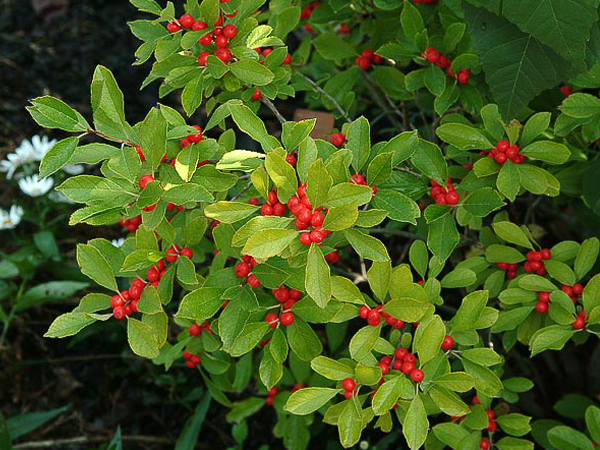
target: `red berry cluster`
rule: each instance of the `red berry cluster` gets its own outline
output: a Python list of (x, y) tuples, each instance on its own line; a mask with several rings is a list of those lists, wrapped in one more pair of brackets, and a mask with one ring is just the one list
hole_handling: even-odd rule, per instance
[(295, 303), (302, 297), (302, 293), (295, 289), (288, 289), (282, 286), (278, 288), (271, 291), (277, 301), (282, 304), (283, 310), (290, 310)]
[(485, 155), (489, 158), (494, 159), (498, 164), (503, 165), (508, 161), (510, 161), (515, 164), (521, 164), (525, 162), (526, 158), (524, 155), (520, 154), (520, 150), (517, 144), (510, 145), (509, 141), (505, 140), (501, 140), (488, 152), (480, 152), (481, 155)]
[(459, 71), (456, 75), (451, 71), (451, 67), (452, 61), (449, 60), (443, 55), (438, 51), (430, 47), (429, 47), (422, 53), (421, 57), (425, 60), (432, 64), (436, 65), (441, 69), (447, 71), (449, 77), (456, 78), (459, 84), (464, 84), (468, 83), (470, 76), (470, 69), (466, 68)]
[(454, 190), (456, 189), (451, 182), (450, 178), (448, 178), (446, 187), (444, 187), (439, 184), (433, 179), (430, 183), (432, 187), (430, 191), (430, 197), (434, 200), (436, 204), (440, 204), (455, 205), (460, 201), (460, 194)]
[[(208, 47), (214, 44), (214, 56), (221, 60), (223, 63), (228, 64), (232, 57), (232, 54), (228, 48), (229, 43), (237, 34), (237, 28), (234, 24), (229, 24), (224, 27), (221, 26), (223, 23), (222, 17), (219, 17), (212, 32), (206, 34), (198, 40), (202, 47)], [(207, 51), (203, 51), (198, 56), (198, 64), (203, 67), (206, 66), (208, 57), (211, 53)], [(201, 21), (193, 23), (192, 31), (202, 31), (207, 29), (207, 24)]]
[(393, 328), (398, 329), (402, 328), (404, 325), (404, 321), (393, 317), (389, 314), (385, 312), (381, 311), (384, 305), (378, 305), (372, 309), (367, 306), (363, 306), (359, 308), (359, 316), (364, 319), (366, 319), (369, 325), (374, 326), (378, 326), (381, 322), (381, 316), (385, 319), (386, 323), (392, 326)]
[(368, 70), (371, 66), (371, 64), (379, 65), (383, 63), (383, 59), (380, 55), (375, 55), (373, 51), (369, 49), (362, 51), (362, 54), (355, 59), (355, 63), (363, 70)]
[(301, 13), (300, 19), (302, 20), (306, 20), (310, 19), (311, 16), (314, 9), (319, 6), (319, 2), (317, 1), (313, 1), (302, 10)]
[(320, 244), (330, 232), (322, 228), (325, 218), (326, 211), (321, 207), (313, 208), (306, 194), (306, 185), (301, 184), (297, 190), (297, 195), (289, 198), (287, 205), (296, 218), (295, 225), (298, 230), (306, 230), (312, 227), (312, 231), (306, 231), (300, 234), (299, 238), (301, 243), (308, 246), (313, 242)]
[(275, 327), (280, 323), (285, 326), (292, 324), (294, 320), (294, 316), (292, 312), (286, 311), (288, 312), (282, 312), (279, 316), (275, 313), (270, 313), (266, 314), (265, 319), (264, 317), (265, 322), (269, 323), (269, 327), (273, 328)]
[(416, 364), (417, 360), (414, 354), (410, 353), (405, 347), (398, 347), (395, 352), (394, 357), (390, 356), (383, 356), (380, 360), (378, 365), (382, 370), (382, 374), (384, 375), (388, 373), (390, 369), (400, 371), (411, 378), (414, 382), (419, 383), (424, 379), (424, 372), (421, 370), (416, 368)]
[(197, 324), (199, 323), (195, 322), (188, 328), (188, 333), (192, 336), (196, 336), (200, 335), (203, 329), (206, 329), (210, 334), (214, 333), (209, 322), (205, 320), (202, 324)]
[(138, 228), (141, 222), (141, 215), (140, 215), (127, 219), (123, 218), (125, 217), (120, 218), (119, 223), (124, 227), (130, 232), (135, 232)]
[(287, 209), (284, 203), (279, 202), (277, 194), (275, 190), (271, 190), (273, 191), (268, 192), (267, 198), (267, 202), (261, 206), (261, 214), (264, 216), (273, 215), (278, 216), (282, 216), (286, 213)]
[(295, 383), (291, 391), (291, 393), (293, 393), (297, 391), (306, 387), (307, 386), (303, 383)]
[(342, 133), (340, 132), (336, 132), (338, 133), (332, 133), (330, 136), (330, 143), (339, 148), (341, 148), (344, 144), (346, 140), (346, 136)]
[(170, 248), (166, 250), (166, 254), (167, 254), (165, 258), (168, 262), (172, 263), (176, 262), (179, 256), (187, 257), (191, 260), (193, 257), (193, 252), (190, 248), (186, 247), (182, 248), (177, 244), (173, 244)]
[(328, 263), (333, 264), (339, 262), (340, 257), (336, 250), (331, 252), (325, 255), (325, 259)]
[(549, 308), (550, 297), (550, 293), (548, 292), (538, 292), (538, 302), (536, 303), (535, 308), (538, 312), (543, 313), (547, 313)]
[(370, 187), (374, 196), (377, 192), (377, 187), (375, 186), (368, 186), (363, 176), (359, 174), (356, 174), (352, 175), (349, 181), (349, 182), (354, 184), (367, 186)]
[(260, 287), (261, 285), (260, 281), (251, 273), (251, 269), (255, 267), (257, 264), (256, 260), (252, 257), (248, 255), (242, 255), (242, 261), (236, 265), (234, 271), (235, 275), (239, 278), (244, 279), (242, 284), (247, 283), (254, 289)]
[(542, 261), (551, 259), (551, 252), (548, 248), (544, 248), (539, 251), (529, 251), (526, 255), (527, 260), (524, 264), (524, 269), (526, 273), (535, 273), (541, 276), (546, 275), (546, 269)]
[(588, 318), (584, 309), (581, 309), (578, 313), (578, 314), (573, 323), (572, 322), (572, 327), (577, 330), (583, 329), (585, 327), (586, 321)]
[(497, 429), (497, 422), (493, 419), (495, 419), (495, 414), (493, 410), (489, 409), (485, 411), (488, 417), (488, 425), (486, 429), (487, 431), (492, 432), (496, 431)]
[(345, 392), (344, 393), (345, 398), (349, 400), (351, 398), (356, 394), (355, 387), (356, 389), (356, 382), (351, 378), (347, 378), (342, 381), (342, 388), (343, 388)]
[(201, 364), (201, 360), (197, 354), (193, 354), (186, 349), (183, 352), (183, 356), (186, 361), (186, 366), (189, 368), (193, 368)]
[(506, 278), (510, 280), (516, 278), (517, 274), (518, 264), (514, 264), (513, 262), (512, 264), (501, 262), (499, 262), (496, 264), (499, 269), (505, 271), (506, 273)]
[(180, 144), (180, 148), (183, 149), (192, 144), (200, 143), (203, 139), (203, 135), (201, 127), (197, 125), (192, 126), (197, 130), (197, 133), (193, 134), (190, 135), (181, 139)]
[(274, 387), (270, 389), (265, 400), (265, 403), (270, 406), (274, 405), (273, 404), (274, 398), (278, 393), (278, 389), (275, 387)]
[[(113, 315), (116, 319), (120, 320), (127, 316), (131, 315), (134, 312), (138, 312), (137, 305), (142, 291), (147, 284), (141, 280), (134, 280), (131, 285), (129, 290), (122, 291), (117, 295), (113, 296), (110, 303), (113, 310)], [(133, 297), (130, 293), (131, 290), (137, 296)]]
[(572, 286), (564, 285), (560, 289), (569, 296), (574, 304), (576, 304), (578, 299), (579, 298), (580, 298), (583, 292), (584, 288), (583, 284), (577, 283)]

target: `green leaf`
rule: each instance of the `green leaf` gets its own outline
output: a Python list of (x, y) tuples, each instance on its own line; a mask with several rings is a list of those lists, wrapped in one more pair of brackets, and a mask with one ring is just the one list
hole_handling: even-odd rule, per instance
[(321, 249), (314, 243), (310, 246), (307, 258), (306, 269), (305, 288), (307, 293), (315, 302), (321, 308), (325, 308), (331, 297), (332, 288), (331, 281), (330, 269), (325, 259)]
[(192, 416), (188, 418), (181, 433), (180, 434), (175, 445), (175, 450), (193, 450), (198, 439), (201, 428), (209, 409), (211, 401), (211, 397), (209, 393), (206, 393), (198, 403)]
[(244, 219), (250, 216), (259, 210), (259, 208), (253, 205), (249, 205), (248, 203), (224, 201), (220, 201), (207, 206), (204, 211), (205, 215), (210, 218), (218, 220), (224, 223), (234, 223)]
[(471, 293), (463, 298), (461, 305), (455, 315), (450, 322), (450, 325), (453, 332), (471, 330), (475, 329), (476, 324), (483, 312), (488, 300), (488, 291), (480, 290)]
[(546, 350), (558, 350), (562, 349), (568, 340), (575, 334), (575, 330), (570, 327), (566, 328), (565, 326), (557, 325), (552, 325), (538, 330), (531, 338), (529, 344), (531, 351), (531, 355), (533, 356)]
[(332, 296), (342, 302), (364, 305), (365, 302), (360, 290), (352, 281), (345, 277), (341, 276), (333, 276), (331, 279)]
[(477, 129), (471, 126), (461, 123), (446, 123), (436, 129), (436, 133), (443, 141), (452, 145), (462, 150), (482, 150), (489, 149), (493, 146), (486, 137)]
[(344, 183), (339, 183), (331, 188), (328, 194), (327, 200), (326, 207), (333, 207), (351, 204), (356, 204), (359, 206), (368, 203), (371, 199), (373, 195), (372, 190), (367, 186), (353, 184), (353, 183), (346, 182)]
[(548, 431), (547, 436), (552, 445), (562, 450), (593, 450), (594, 447), (589, 439), (582, 433), (572, 428), (560, 425), (553, 428)]
[(377, 186), (387, 181), (392, 176), (392, 159), (394, 155), (391, 151), (379, 154), (374, 158), (370, 162), (367, 169), (367, 176), (366, 180), (370, 186)]
[(358, 206), (355, 204), (347, 204), (345, 205), (329, 208), (323, 224), (324, 229), (332, 231), (341, 231), (351, 227), (356, 221), (359, 215)]
[(233, 100), (227, 103), (227, 105), (234, 121), (241, 131), (247, 134), (253, 139), (260, 143), (265, 152), (269, 152), (275, 148), (278, 144), (277, 140), (269, 135), (263, 122), (251, 109), (244, 105)]
[[(509, 162), (503, 165), (499, 172), (496, 184), (498, 191), (512, 201), (514, 201), (519, 192), (521, 185), (521, 174), (516, 165)], [(480, 161), (491, 161), (486, 158), (486, 159)]]
[(244, 83), (247, 84), (257, 86), (263, 86), (269, 84), (274, 78), (273, 73), (268, 68), (254, 60), (246, 58), (243, 58), (229, 65), (231, 72)]
[(390, 260), (387, 250), (383, 243), (378, 239), (354, 229), (349, 229), (344, 232), (345, 237), (360, 257), (377, 262), (385, 262)]
[(432, 64), (425, 70), (424, 81), (425, 85), (428, 90), (434, 95), (438, 97), (442, 95), (446, 87), (446, 75), (443, 70), (436, 65)]
[(60, 141), (53, 146), (43, 158), (40, 164), (39, 171), (39, 178), (45, 178), (59, 170), (65, 165), (68, 164), (74, 153), (79, 142), (78, 137), (70, 137)]
[(584, 93), (574, 93), (574, 94), (565, 98), (559, 108), (561, 112), (567, 116), (577, 119), (588, 119), (600, 115), (600, 98)]
[(530, 423), (531, 418), (517, 413), (512, 413), (499, 416), (496, 419), (496, 421), (502, 430), (508, 434), (515, 436), (523, 436), (531, 431)]
[(447, 179), (447, 166), (446, 161), (439, 147), (435, 144), (424, 140), (420, 140), (420, 144), (418, 150), (412, 155), (411, 160), (415, 167), (421, 171), (427, 178), (432, 179), (445, 186)]
[(452, 391), (461, 392), (467, 392), (474, 387), (474, 380), (472, 376), (465, 372), (452, 372), (433, 379), (432, 382), (433, 383), (440, 386)]
[(77, 133), (85, 131), (91, 127), (82, 115), (61, 100), (50, 96), (43, 96), (31, 100), (32, 106), (27, 108), (33, 118), (40, 126), (48, 128), (56, 128), (64, 131)]
[[(553, 87), (563, 80), (568, 79), (572, 72), (572, 66), (554, 51), (542, 44), (530, 35), (525, 33), (505, 19), (485, 10), (463, 3), (466, 21), (476, 53), (480, 56), (486, 77), (486, 81), (504, 117), (509, 118), (513, 117), (535, 97), (543, 91)], [(523, 16), (523, 20), (530, 20), (530, 14)], [(497, 38), (501, 35), (502, 39)]]
[(596, 262), (600, 248), (600, 241), (596, 237), (587, 239), (582, 243), (575, 260), (574, 265), (574, 269), (577, 280), (581, 280), (594, 266)]
[(188, 117), (192, 115), (202, 103), (203, 95), (203, 89), (204, 75), (199, 74), (186, 84), (182, 92), (181, 97), (182, 106)]
[(273, 256), (280, 255), (298, 236), (297, 230), (276, 228), (263, 229), (256, 232), (248, 239), (242, 251), (243, 254), (252, 256), (258, 260), (265, 260)]
[(112, 268), (104, 256), (101, 254), (99, 250), (91, 245), (83, 244), (77, 244), (77, 261), (81, 269), (82, 273), (90, 278), (100, 285), (112, 291), (117, 291), (118, 287), (116, 282), (114, 273)]
[(419, 324), (416, 331), (414, 339), (414, 348), (418, 355), (420, 364), (422, 365), (433, 359), (438, 353), (440, 351), (442, 342), (446, 334), (446, 329), (444, 324), (440, 317), (435, 315), (429, 319)]
[(553, 283), (546, 279), (538, 275), (528, 274), (530, 275), (525, 275), (519, 278), (518, 285), (523, 289), (530, 291), (538, 291), (536, 292), (545, 291), (552, 291), (557, 289)]
[(451, 272), (444, 276), (444, 277), (441, 281), (441, 286), (444, 288), (451, 288), (466, 287), (471, 285), (476, 282), (477, 278), (476, 273), (469, 269), (463, 269), (457, 268)]
[(413, 387), (406, 377), (398, 375), (386, 381), (378, 388), (372, 401), (373, 412), (377, 415), (382, 415), (391, 409), (401, 396), (405, 396), (407, 392), (413, 391)]
[(332, 33), (326, 33), (324, 34), (319, 34), (313, 41), (316, 50), (324, 59), (331, 60), (338, 60), (357, 56), (357, 52), (354, 46)]
[(352, 166), (358, 174), (368, 161), (371, 150), (370, 131), (370, 126), (368, 121), (365, 117), (361, 116), (350, 124), (347, 131), (347, 140), (345, 147), (350, 150), (353, 156), (352, 161)]
[(350, 341), (349, 348), (350, 354), (353, 359), (359, 361), (365, 358), (371, 351), (374, 347), (379, 336), (380, 330), (379, 326), (374, 327), (374, 326), (367, 325), (356, 332)]
[(429, 424), (426, 410), (420, 395), (417, 395), (411, 402), (406, 414), (402, 430), (410, 449), (415, 450), (421, 447), (426, 440), (429, 429)]
[(550, 141), (537, 141), (530, 144), (521, 150), (521, 153), (529, 159), (542, 161), (547, 163), (556, 165), (565, 163), (569, 158), (571, 153), (569, 149), (563, 144)]
[(354, 369), (346, 364), (324, 356), (318, 356), (311, 361), (311, 367), (313, 370), (329, 380), (340, 381), (346, 378), (354, 378)]
[(389, 216), (392, 220), (414, 224), (416, 225), (416, 218), (420, 217), (421, 213), (419, 208), (416, 202), (407, 196), (393, 189), (380, 189), (373, 198), (372, 205), (376, 208), (385, 210), (389, 212)]
[(445, 214), (440, 219), (436, 220), (429, 225), (429, 228), (427, 240), (427, 245), (431, 251), (440, 261), (444, 261), (449, 257), (456, 246), (460, 241), (460, 236), (458, 232), (455, 220), (451, 215)]
[(500, 450), (534, 450), (534, 445), (532, 442), (522, 439), (515, 438), (511, 437), (503, 437), (496, 443), (496, 447)]
[(214, 287), (203, 287), (192, 291), (184, 296), (175, 317), (189, 319), (197, 321), (203, 321), (213, 316), (221, 307), (223, 303), (222, 296), (225, 289)]
[(235, 339), (231, 347), (230, 352), (231, 356), (238, 357), (247, 353), (257, 346), (269, 330), (269, 324), (265, 322), (260, 322), (256, 323), (251, 323), (247, 324), (239, 335)]
[(153, 328), (149, 325), (136, 319), (128, 317), (127, 320), (127, 335), (129, 344), (132, 350), (136, 355), (151, 359), (156, 358), (159, 354), (159, 346), (157, 337)]
[(493, 189), (488, 187), (478, 189), (470, 193), (462, 203), (465, 210), (477, 217), (484, 217), (503, 206), (504, 203), (498, 193)]
[(585, 415), (585, 419), (588, 430), (591, 436), (594, 441), (599, 442), (600, 440), (600, 410), (597, 406), (591, 405), (586, 410)]
[(324, 164), (322, 159), (318, 158), (309, 168), (307, 175), (306, 194), (313, 206), (316, 207), (323, 205), (327, 200), (328, 194), (330, 189), (333, 184), (333, 179), (329, 174)]
[(287, 336), (290, 348), (298, 358), (304, 361), (310, 361), (318, 356), (322, 351), (322, 345), (320, 339), (310, 325), (297, 316), (293, 323), (287, 327)]
[(507, 221), (500, 221), (492, 224), (493, 229), (500, 238), (506, 241), (526, 248), (533, 249), (533, 246), (524, 231), (517, 225)]
[(400, 297), (387, 302), (382, 310), (387, 313), (406, 322), (418, 322), (426, 315), (434, 311), (434, 306), (428, 302), (409, 297)]
[(292, 151), (307, 139), (314, 128), (316, 123), (316, 119), (307, 119), (297, 122), (285, 122), (282, 126), (282, 141), (288, 153)]
[[(549, 112), (540, 112), (531, 116), (527, 121), (523, 129), (519, 142), (522, 147), (526, 146), (532, 141), (545, 131), (547, 130), (550, 125), (551, 115)], [(599, 111), (600, 114), (600, 108)]]
[(293, 414), (300, 415), (307, 415), (319, 409), (334, 397), (339, 391), (338, 389), (315, 387), (310, 387), (301, 389), (293, 393), (289, 398), (284, 407), (284, 410)]
[(97, 320), (82, 312), (69, 312), (71, 313), (66, 313), (59, 316), (53, 321), (48, 330), (43, 336), (51, 338), (55, 337), (60, 338), (74, 335), (87, 326), (95, 322)]
[(413, 38), (420, 32), (425, 28), (425, 24), (421, 15), (417, 8), (411, 3), (404, 3), (400, 18), (402, 29), (405, 35), (409, 38)]
[(298, 188), (298, 182), (296, 172), (292, 166), (285, 161), (285, 158), (278, 153), (274, 152), (267, 153), (265, 160), (265, 167), (270, 177), (277, 188), (277, 192), (280, 202), (287, 202), (291, 196), (295, 194)]
[(146, 158), (150, 163), (153, 170), (157, 169), (166, 152), (167, 128), (167, 123), (164, 117), (158, 108), (152, 108), (140, 126), (140, 146), (142, 151)]

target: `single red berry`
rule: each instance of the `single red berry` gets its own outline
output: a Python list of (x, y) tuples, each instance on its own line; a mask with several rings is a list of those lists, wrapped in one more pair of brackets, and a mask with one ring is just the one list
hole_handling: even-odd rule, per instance
[(259, 100), (262, 98), (262, 94), (258, 87), (255, 87), (252, 95), (252, 99), (255, 100)]
[(547, 260), (551, 259), (551, 252), (550, 250), (546, 248), (547, 249), (542, 249), (541, 252), (542, 258), (543, 260)]
[(287, 54), (282, 62), (282, 65), (290, 65), (292, 63), (292, 59), (291, 55)]
[(572, 324), (572, 327), (577, 330), (582, 329), (585, 327), (585, 318), (580, 316), (578, 316), (574, 321)]
[(470, 78), (470, 73), (462, 70), (460, 71), (459, 71), (457, 75), (457, 79), (459, 84), (467, 84)]
[(185, 247), (181, 250), (180, 255), (188, 258), (191, 259), (193, 258), (193, 252), (190, 248), (186, 247)]
[(489, 421), (488, 426), (486, 429), (488, 431), (493, 432), (497, 430), (497, 423), (494, 421)]
[(132, 284), (129, 289), (129, 293), (131, 298), (134, 299), (139, 299), (141, 296), (143, 289), (143, 288), (136, 284)]
[(225, 26), (223, 30), (223, 34), (226, 38), (231, 39), (233, 39), (237, 34), (237, 29), (235, 25), (230, 24), (226, 26)]
[(185, 28), (191, 28), (195, 22), (193, 16), (190, 14), (183, 14), (179, 19), (179, 23)]
[(267, 197), (267, 201), (269, 205), (273, 205), (278, 202), (278, 199), (277, 194), (273, 191), (269, 191)]
[(490, 446), (490, 442), (488, 439), (484, 438), (482, 438), (479, 445), (479, 449), (484, 450), (489, 450)]
[(229, 39), (223, 35), (220, 35), (216, 37), (214, 41), (215, 45), (219, 48), (226, 48), (229, 43)]
[(355, 62), (360, 68), (364, 70), (368, 70), (370, 68), (371, 64), (371, 60), (368, 58), (361, 56), (360, 56), (355, 59)]
[(573, 296), (573, 288), (570, 286), (564, 285), (561, 287), (561, 291), (562, 291), (568, 295), (571, 296)]
[(310, 245), (312, 241), (311, 237), (311, 233), (307, 232), (303, 232), (305, 233), (301, 233), (299, 237), (300, 241), (302, 244), (307, 246)]
[(288, 300), (289, 296), (289, 291), (283, 287), (279, 287), (278, 289), (273, 290), (273, 294), (275, 298), (278, 302), (283, 303)]
[(294, 317), (293, 313), (289, 312), (285, 312), (280, 315), (280, 322), (285, 326), (289, 326), (294, 321)]
[(356, 184), (361, 185), (365, 184), (365, 181), (363, 176), (359, 174), (353, 174), (351, 177), (350, 182)]
[(139, 186), (142, 190), (143, 189), (150, 183), (155, 180), (153, 176), (149, 175), (145, 175), (141, 177), (139, 181)]
[(567, 85), (562, 85), (560, 89), (562, 93), (566, 96), (570, 96), (572, 93), (572, 89), (571, 87)]
[(446, 335), (443, 340), (441, 347), (442, 349), (447, 350), (451, 349), (454, 345), (454, 340), (451, 336), (447, 335)]
[(573, 294), (577, 296), (581, 295), (583, 293), (583, 289), (584, 289), (583, 285), (579, 283), (577, 283), (572, 286), (572, 288)]
[(366, 58), (370, 60), (373, 59), (374, 55), (374, 53), (372, 50), (368, 49), (362, 52), (362, 57)]
[(261, 207), (261, 214), (265, 216), (272, 215), (273, 215), (273, 208), (271, 205), (267, 204), (263, 204)]
[(211, 34), (207, 34), (205, 35), (199, 39), (199, 43), (203, 46), (209, 46), (212, 44), (213, 38)]
[(273, 207), (273, 214), (276, 216), (282, 216), (284, 215), (286, 211), (286, 207), (284, 204), (280, 203), (276, 203)]
[(348, 25), (345, 23), (341, 25), (340, 29), (341, 33), (345, 34), (349, 34), (350, 33), (350, 29)]
[(381, 368), (382, 372), (382, 375), (387, 375), (385, 374), (389, 373), (390, 367), (389, 369), (389, 364), (384, 362), (381, 362), (376, 365)]
[(266, 48), (262, 50), (262, 56), (265, 58), (269, 56), (273, 51), (271, 48)]
[(424, 378), (424, 373), (422, 370), (418, 369), (412, 371), (410, 375), (412, 380), (417, 383), (420, 383)]
[(159, 280), (160, 276), (160, 272), (154, 267), (153, 267), (149, 269), (146, 274), (146, 278), (149, 282), (153, 282)]
[(364, 319), (365, 319), (368, 317), (370, 310), (370, 308), (366, 306), (361, 306), (359, 309), (359, 316)]
[(122, 297), (120, 295), (116, 295), (111, 298), (111, 308), (115, 309), (116, 308), (122, 306), (123, 306), (124, 302)]
[(407, 349), (403, 347), (400, 347), (395, 350), (395, 357), (400, 360), (404, 360), (404, 359), (408, 353), (408, 351)]
[[(348, 400), (350, 400), (354, 395), (354, 391), (345, 391), (344, 393), (344, 397)], [(306, 28), (306, 25), (305, 26)]]
[(231, 53), (228, 49), (224, 48), (217, 48), (217, 49), (214, 54), (216, 57), (226, 64), (230, 61), (231, 57)]
[(241, 262), (236, 265), (234, 270), (236, 277), (241, 278), (245, 278), (250, 272), (250, 266), (247, 262)]
[(116, 319), (120, 320), (124, 318), (126, 314), (123, 306), (117, 306), (117, 307), (113, 309), (113, 315)]
[(200, 21), (196, 21), (192, 26), (192, 31), (201, 31), (207, 29), (207, 26), (205, 22)]
[(548, 303), (545, 303), (540, 301), (536, 303), (535, 308), (538, 312), (543, 314), (548, 312), (549, 308)]
[(201, 334), (202, 328), (198, 323), (193, 323), (188, 329), (188, 333), (192, 336), (197, 336)]
[(550, 299), (550, 292), (539, 292), (538, 295), (538, 297), (541, 302), (548, 303)]
[(448, 192), (445, 196), (445, 200), (447, 204), (452, 205), (453, 205), (457, 204), (460, 200), (460, 196), (457, 192), (453, 191), (452, 192)]
[(169, 22), (167, 25), (167, 30), (171, 33), (175, 33), (181, 30), (181, 27), (175, 23), (173, 22)]
[(342, 381), (342, 386), (345, 391), (352, 391), (355, 389), (356, 385), (355, 381), (354, 380), (350, 378), (347, 378)]
[(336, 250), (325, 255), (325, 257), (326, 261), (332, 264), (334, 264), (338, 262), (340, 258), (338, 252), (337, 254)]
[(278, 318), (277, 314), (273, 313), (269, 313), (265, 316), (264, 320), (271, 325), (269, 326), (271, 327), (275, 327), (277, 324)]
[(325, 234), (320, 230), (315, 229), (311, 232), (310, 233), (310, 238), (312, 242), (319, 243), (323, 242), (325, 238)]
[(255, 289), (261, 286), (261, 284), (259, 280), (253, 275), (249, 275), (251, 276), (248, 276), (247, 281), (251, 288)]
[(433, 64), (437, 63), (440, 59), (441, 55), (440, 55), (439, 51), (436, 50), (432, 48), (428, 48), (427, 50), (426, 48), (426, 57), (427, 61)]
[(321, 227), (325, 219), (324, 215), (320, 213), (316, 213), (312, 215), (311, 221), (310, 221), (312, 226), (317, 227)]
[(293, 167), (297, 166), (296, 165), (297, 160), (295, 155), (291, 154), (287, 154), (285, 158), (286, 162), (292, 166)]
[(502, 153), (499, 153), (495, 155), (494, 159), (496, 162), (497, 163), (502, 165), (506, 163), (507, 159), (507, 158), (506, 154)]
[(407, 362), (409, 362), (415, 364), (416, 362), (416, 358), (412, 353), (408, 353), (407, 351), (407, 353), (404, 357), (404, 361)]
[(487, 411), (486, 409), (486, 415), (488, 416), (488, 420), (493, 420), (495, 418), (495, 414), (493, 410), (492, 409), (488, 409)]
[(332, 133), (330, 137), (330, 141), (334, 146), (338, 147), (342, 147), (345, 141), (345, 135), (342, 133)]
[(380, 315), (378, 310), (377, 309), (373, 309), (368, 312), (367, 320), (370, 326), (376, 326), (380, 324)]
[(415, 367), (414, 363), (408, 362), (404, 362), (401, 367), (401, 371), (406, 375), (410, 375), (415, 369)]
[(295, 301), (299, 300), (302, 296), (302, 294), (299, 290), (293, 289), (289, 289), (289, 298)]

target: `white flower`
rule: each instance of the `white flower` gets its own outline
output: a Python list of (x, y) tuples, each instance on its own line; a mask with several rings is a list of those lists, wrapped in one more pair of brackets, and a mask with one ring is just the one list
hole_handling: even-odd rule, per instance
[(0, 230), (5, 229), (14, 229), (21, 221), (22, 217), (24, 213), (22, 207), (16, 205), (12, 205), (10, 211), (5, 211), (0, 208)]
[(0, 172), (7, 172), (7, 179), (11, 179), (18, 168), (23, 165), (36, 161), (40, 161), (45, 155), (55, 144), (57, 140), (50, 140), (45, 136), (42, 138), (36, 135), (30, 140), (23, 140), (19, 146), (15, 150), (15, 152), (7, 155), (6, 160), (0, 161)]
[(41, 180), (39, 180), (37, 175), (33, 175), (22, 179), (18, 182), (20, 188), (22, 192), (32, 197), (36, 197), (44, 195), (53, 187), (54, 181), (52, 178), (48, 178)]
[(70, 175), (78, 175), (83, 173), (85, 169), (83, 165), (68, 165), (63, 167), (63, 171)]
[(115, 239), (111, 240), (111, 244), (116, 247), (119, 248), (124, 244), (125, 240), (125, 238), (117, 238), (119, 239)]

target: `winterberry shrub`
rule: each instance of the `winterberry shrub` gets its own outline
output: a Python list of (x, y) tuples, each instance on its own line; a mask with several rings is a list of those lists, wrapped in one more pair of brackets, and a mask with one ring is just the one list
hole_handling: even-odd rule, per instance
[[(77, 308), (56, 318), (47, 337), (70, 337), (96, 321), (125, 321), (131, 351), (173, 371), (185, 366), (197, 370), (213, 398), (241, 422), (266, 405), (278, 411), (274, 432), (289, 449), (307, 449), (317, 422), (337, 427), (342, 446), (352, 447), (374, 427), (387, 434), (400, 430), (408, 448), (533, 450), (532, 437), (545, 449), (590, 449), (599, 438), (599, 409), (592, 404), (585, 413), (588, 429), (579, 431), (554, 422), (533, 422), (518, 406), (519, 396), (533, 388), (532, 382), (504, 363), (523, 346), (533, 355), (588, 341), (600, 333), (600, 276), (595, 274), (600, 241), (577, 228), (581, 242), (567, 240), (534, 217), (537, 204), (575, 205), (587, 218), (599, 214), (598, 151), (600, 99), (584, 90), (598, 88), (599, 32), (596, 5), (591, 1), (340, 1), (191, 0), (179, 12), (171, 2), (164, 8), (152, 0), (131, 0), (134, 5), (155, 18), (130, 22), (131, 31), (141, 40), (136, 65), (154, 59), (145, 86), (158, 80), (160, 97), (180, 93), (181, 108), (157, 104), (140, 124), (128, 124), (118, 83), (106, 67), (98, 66), (90, 88), (94, 124), (56, 97), (32, 99), (31, 115), (43, 126), (74, 133), (57, 144), (43, 159), (39, 174), (46, 178), (66, 164), (99, 164), (99, 173), (70, 178), (56, 188), (72, 201), (85, 205), (71, 216), (70, 222), (97, 225), (122, 224), (129, 235), (120, 249), (99, 238), (76, 247), (81, 271), (104, 289), (84, 297)], [(331, 110), (338, 122), (328, 134), (316, 136), (315, 119), (288, 121), (274, 103), (294, 97), (310, 108)], [(565, 99), (558, 86), (568, 80), (574, 88)], [(272, 117), (278, 121), (276, 132), (260, 117)]]

